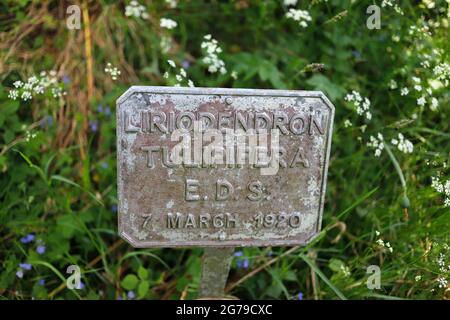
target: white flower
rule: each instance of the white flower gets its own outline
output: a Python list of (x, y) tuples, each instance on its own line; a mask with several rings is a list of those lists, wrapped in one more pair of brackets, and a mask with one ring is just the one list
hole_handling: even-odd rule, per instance
[(370, 111), (370, 107), (371, 103), (369, 99), (365, 97), (363, 98), (360, 93), (354, 90), (352, 92), (347, 94), (344, 99), (345, 100), (349, 102), (352, 102), (353, 105), (356, 109), (357, 114), (361, 116), (365, 116), (367, 120), (371, 120), (372, 118), (372, 114)]
[(348, 119), (347, 118), (344, 122), (344, 127), (346, 127), (347, 128), (352, 126), (352, 124), (350, 120)]
[(165, 2), (169, 5), (170, 9), (171, 7), (172, 9), (177, 7), (177, 1), (175, 0), (165, 0)]
[(437, 280), (439, 284), (439, 288), (446, 288), (448, 283), (448, 281), (442, 276), (437, 279)]
[(163, 75), (164, 78), (168, 79), (169, 77), (169, 73), (166, 71)]
[(142, 5), (141, 5), (136, 1), (134, 0), (130, 2), (130, 4), (125, 7), (125, 14), (127, 17), (131, 17), (132, 16), (137, 18), (148, 19), (149, 16), (147, 12), (146, 11), (146, 7)]
[(19, 80), (18, 80), (13, 83), (13, 84), (15, 88), (19, 88), (23, 86), (23, 82)]
[(425, 98), (424, 97), (423, 95), (422, 98), (421, 96), (418, 100), (417, 98), (417, 105), (422, 106), (424, 106), (426, 102)]
[(398, 135), (398, 140), (396, 139), (392, 139), (391, 142), (393, 145), (397, 146), (398, 150), (404, 153), (412, 153), (414, 148), (412, 142), (404, 138), (404, 137), (400, 132)]
[(376, 157), (379, 157), (380, 156), (382, 151), (384, 148), (384, 144), (383, 137), (381, 133), (378, 133), (377, 136), (378, 137), (370, 136), (370, 140), (366, 145), (371, 148), (375, 149), (375, 151), (374, 153)]
[(161, 18), (160, 21), (160, 27), (165, 28), (170, 30), (171, 29), (175, 29), (173, 28), (177, 27), (177, 22), (171, 19), (165, 18)]
[(28, 78), (26, 82), (23, 82), (19, 80), (14, 82), (13, 84), (16, 89), (9, 92), (8, 97), (11, 99), (15, 100), (19, 97), (25, 101), (33, 99), (33, 95), (44, 94), (48, 89), (52, 91), (55, 90), (59, 90), (61, 96), (66, 93), (62, 91), (61, 85), (58, 81), (56, 71), (51, 70), (48, 74), (46, 71), (41, 71), (38, 76), (34, 75)]
[(286, 15), (287, 18), (299, 22), (299, 25), (304, 28), (308, 27), (308, 22), (312, 21), (312, 19), (308, 11), (290, 8)]
[(421, 83), (421, 79), (417, 77), (414, 77), (413, 75), (412, 80), (416, 83)]
[(117, 80), (118, 76), (122, 73), (121, 72), (117, 67), (113, 67), (111, 63), (108, 62), (107, 65), (104, 70), (107, 74), (110, 74), (112, 80)]
[(408, 95), (409, 91), (407, 87), (405, 87), (401, 89), (400, 94), (401, 96), (405, 96)]
[(434, 97), (432, 97), (431, 102), (430, 108), (432, 111), (436, 111), (438, 107), (439, 103), (437, 99)]
[(21, 98), (25, 101), (32, 99), (32, 96), (30, 92), (28, 91), (23, 91), (22, 96), (21, 94)]
[(180, 68), (180, 75), (185, 78), (187, 75), (186, 71), (182, 68)]
[(450, 66), (446, 63), (445, 62), (437, 65), (433, 68), (433, 72), (436, 77), (436, 79), (442, 81), (446, 87), (449, 85), (450, 79)]
[(389, 88), (393, 90), (396, 89), (397, 89), (397, 82), (393, 79), (391, 79), (389, 83)]
[(195, 87), (193, 82), (190, 78), (188, 81), (188, 86), (191, 87)]
[(422, 278), (422, 276), (418, 275), (415, 277), (415, 281), (417, 282), (421, 280)]
[(10, 90), (8, 95), (8, 99), (9, 98), (13, 100), (16, 100), (19, 94), (18, 90)]
[(417, 85), (414, 86), (414, 89), (417, 91), (422, 91), (422, 86), (417, 84)]
[(32, 89), (36, 92), (35, 93), (39, 94), (43, 94), (44, 92), (44, 87), (40, 85), (37, 86), (33, 88), (35, 89)]
[(444, 183), (440, 181), (441, 180), (437, 177), (433, 177), (431, 178), (432, 180), (431, 187), (437, 191), (437, 192), (442, 194), (445, 197), (444, 202), (444, 206), (449, 207), (450, 207), (450, 180), (448, 180)]
[(238, 77), (238, 73), (236, 71), (232, 71), (231, 76), (230, 74), (231, 78), (233, 78), (235, 81)]
[(218, 54), (222, 52), (222, 49), (218, 45), (218, 41), (209, 34), (204, 36), (204, 40), (201, 44), (201, 47), (204, 51), (205, 55), (202, 60), (205, 65), (207, 65), (209, 73), (213, 73), (219, 72), (224, 75), (227, 72), (224, 61), (219, 58)]
[(176, 65), (174, 61), (172, 60), (167, 60), (168, 63), (171, 67), (176, 68)]
[(285, 6), (295, 6), (297, 4), (298, 0), (285, 0), (283, 1)]

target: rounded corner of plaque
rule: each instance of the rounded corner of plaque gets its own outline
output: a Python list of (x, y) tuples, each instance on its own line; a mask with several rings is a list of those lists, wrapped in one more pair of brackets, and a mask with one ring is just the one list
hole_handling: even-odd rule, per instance
[(119, 108), (121, 104), (125, 101), (134, 93), (139, 91), (139, 86), (130, 86), (116, 101), (117, 108), (118, 106)]
[(129, 244), (134, 247), (138, 247), (138, 245), (134, 239), (123, 230), (120, 230), (119, 232), (119, 236)]
[(319, 235), (320, 234), (320, 230), (314, 230), (314, 231), (309, 237), (305, 239), (304, 244), (305, 245), (309, 244), (311, 242), (316, 239)]
[(318, 95), (325, 105), (329, 108), (331, 113), (334, 114), (335, 110), (335, 108), (333, 104), (326, 95), (323, 91), (317, 91)]

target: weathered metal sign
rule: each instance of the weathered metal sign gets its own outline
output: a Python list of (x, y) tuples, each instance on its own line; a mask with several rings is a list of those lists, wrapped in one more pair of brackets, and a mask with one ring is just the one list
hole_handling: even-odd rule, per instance
[(132, 87), (117, 100), (117, 150), (118, 170), (119, 234), (135, 247), (218, 246), (274, 246), (306, 244), (320, 231), (334, 113), (334, 107), (322, 92), (270, 90), (163, 87), (137, 87)]

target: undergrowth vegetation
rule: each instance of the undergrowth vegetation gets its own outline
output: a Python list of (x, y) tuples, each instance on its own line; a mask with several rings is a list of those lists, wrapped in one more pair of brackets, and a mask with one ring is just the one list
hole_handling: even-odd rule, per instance
[[(0, 297), (8, 299), (193, 299), (198, 292), (202, 249), (134, 249), (117, 235), (116, 157), (115, 150), (115, 101), (130, 85), (149, 85), (322, 90), (334, 104), (336, 110), (322, 233), (306, 247), (236, 249), (227, 289), (228, 294), (244, 299), (398, 299), (449, 299), (450, 207), (449, 1), (351, 1), (347, 0), (281, 1), (236, 0), (232, 1), (201, 1), (197, 0), (79, 1), (79, 6), (68, 12), (71, 1), (5, 0), (0, 6)], [(67, 267), (78, 264), (82, 272), (80, 289), (66, 289)], [(381, 11), (380, 29), (368, 29), (366, 7), (376, 3)], [(367, 272), (369, 266), (378, 266), (381, 274), (380, 288), (368, 289), (367, 282), (374, 273)], [(80, 12), (80, 29), (76, 24)]]

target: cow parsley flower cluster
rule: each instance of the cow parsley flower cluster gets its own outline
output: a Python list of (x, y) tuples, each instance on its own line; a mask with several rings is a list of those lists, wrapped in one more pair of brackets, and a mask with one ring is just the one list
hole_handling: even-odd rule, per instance
[[(440, 252), (438, 256), (436, 261), (439, 268), (439, 272), (441, 273), (437, 279), (438, 284), (439, 288), (447, 288), (448, 285), (447, 274), (450, 270), (450, 264), (446, 264), (447, 257), (445, 253)], [(448, 250), (448, 246), (446, 249)]]
[(118, 69), (117, 67), (113, 67), (111, 63), (107, 63), (107, 65), (105, 69), (103, 70), (107, 73), (111, 75), (112, 80), (117, 80), (117, 77), (122, 73)]
[(444, 200), (444, 204), (446, 207), (450, 207), (450, 179), (444, 182), (440, 181), (439, 177), (432, 177), (432, 180), (431, 187), (441, 194), (444, 195), (445, 199)]
[[(185, 69), (182, 67), (180, 67), (178, 73), (175, 73), (176, 84), (174, 86), (178, 87), (182, 86), (182, 82), (186, 82), (188, 87), (195, 87), (194, 82), (190, 79), (187, 77), (187, 73)], [(168, 64), (176, 71), (177, 66), (173, 60), (167, 60)], [(167, 70), (164, 74), (164, 78), (168, 79), (170, 76), (170, 74)]]
[(381, 248), (387, 248), (387, 250), (391, 253), (393, 253), (393, 249), (390, 243), (391, 242), (386, 242), (382, 240), (380, 236), (380, 232), (379, 231), (375, 231), (375, 233), (378, 238), (376, 241), (377, 245)]
[(308, 27), (308, 22), (312, 21), (312, 19), (308, 11), (304, 10), (290, 8), (288, 12), (286, 14), (286, 18), (291, 19), (297, 22), (299, 22), (299, 25), (304, 28)]
[(219, 71), (221, 74), (225, 74), (227, 72), (224, 61), (219, 58), (218, 54), (222, 52), (222, 50), (218, 45), (218, 41), (209, 34), (204, 36), (204, 40), (201, 44), (201, 48), (205, 51), (205, 55), (202, 60), (208, 67), (208, 71), (211, 73), (215, 73)]
[(449, 85), (450, 81), (450, 66), (446, 63), (440, 63), (433, 68), (433, 72), (436, 77), (436, 79), (442, 81), (445, 87), (446, 87)]
[(167, 18), (161, 18), (160, 21), (160, 27), (165, 28), (170, 30), (176, 28), (177, 26), (177, 22), (171, 19)]
[(382, 151), (384, 148), (384, 142), (383, 135), (380, 133), (378, 133), (377, 136), (378, 137), (370, 136), (370, 140), (366, 145), (371, 148), (375, 149), (375, 156), (378, 157), (381, 155)]
[(148, 13), (146, 11), (146, 7), (138, 3), (139, 2), (134, 0), (130, 2), (130, 4), (125, 7), (125, 15), (128, 17), (132, 16), (136, 18), (148, 19), (149, 17)]
[(285, 6), (295, 6), (297, 4), (298, 0), (284, 0), (283, 2)]
[(400, 95), (403, 96), (405, 96), (409, 94), (409, 89), (407, 87), (403, 87), (400, 91)]
[(178, 3), (177, 2), (176, 0), (165, 0), (165, 3), (169, 5), (168, 6), (172, 9), (176, 8)]
[(371, 120), (372, 119), (372, 115), (370, 111), (370, 107), (371, 103), (369, 99), (366, 97), (363, 98), (360, 93), (354, 90), (352, 90), (352, 92), (347, 94), (344, 99), (345, 100), (352, 103), (353, 105), (356, 109), (357, 114), (361, 116), (365, 116), (367, 120)]
[(396, 2), (395, 0), (383, 0), (381, 4), (382, 9), (383, 8), (388, 7), (392, 7), (398, 13), (402, 15), (404, 14), (402, 10)]
[(15, 100), (19, 98), (24, 101), (31, 100), (34, 96), (48, 94), (55, 98), (61, 97), (67, 93), (63, 89), (63, 84), (58, 81), (57, 75), (56, 71), (51, 71), (47, 73), (46, 71), (42, 71), (38, 76), (34, 75), (28, 78), (26, 82), (18, 80), (13, 83), (14, 89), (10, 90), (8, 96), (11, 99)]
[(392, 90), (397, 89), (398, 86), (396, 81), (394, 80), (396, 79), (391, 79), (389, 83), (389, 88)]
[(404, 153), (412, 153), (414, 148), (412, 142), (404, 138), (403, 134), (399, 133), (398, 135), (398, 139), (392, 139), (391, 142), (394, 146), (397, 146), (398, 150), (399, 150)]

